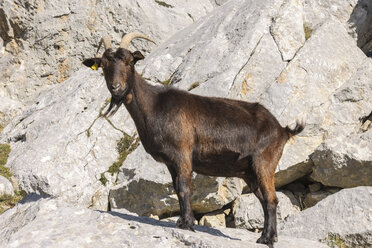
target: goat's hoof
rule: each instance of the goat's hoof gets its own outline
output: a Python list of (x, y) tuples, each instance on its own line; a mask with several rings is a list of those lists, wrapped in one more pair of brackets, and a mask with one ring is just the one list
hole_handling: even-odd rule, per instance
[(258, 243), (265, 244), (270, 248), (274, 248), (274, 244), (273, 246), (274, 240), (264, 236), (262, 236), (255, 242)]
[(194, 225), (192, 221), (185, 221), (181, 216), (177, 221), (176, 226), (179, 228), (192, 231), (195, 232)]
[(276, 236), (274, 236), (274, 242), (278, 242), (278, 237)]

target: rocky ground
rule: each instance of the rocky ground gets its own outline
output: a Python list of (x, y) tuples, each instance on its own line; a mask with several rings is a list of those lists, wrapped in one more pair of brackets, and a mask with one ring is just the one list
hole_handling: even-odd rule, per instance
[[(147, 57), (136, 68), (152, 84), (167, 84), (202, 95), (226, 97), (261, 103), (270, 110), (283, 126), (294, 124), (297, 118), (306, 121), (305, 131), (288, 142), (278, 166), (275, 181), (280, 202), (278, 208), (279, 240), (275, 247), (372, 247), (372, 26), (372, 3), (368, 0), (276, 0), (185, 1), (101, 1), (84, 4), (71, 1), (56, 3), (49, 1), (4, 1), (0, 2), (0, 210), (13, 207), (0, 215), (0, 246), (11, 247), (113, 247), (142, 247), (146, 246), (169, 247), (266, 247), (254, 243), (263, 227), (263, 212), (258, 201), (241, 180), (234, 178), (217, 178), (193, 174), (192, 206), (199, 225), (196, 233), (175, 229), (174, 219), (179, 213), (178, 201), (167, 168), (145, 152), (136, 135), (135, 125), (124, 108), (109, 120), (98, 116), (106, 106), (110, 97), (101, 72), (81, 67), (82, 59), (94, 56), (100, 37), (109, 32), (116, 46), (124, 32), (140, 31), (153, 38), (157, 45), (141, 41), (135, 42), (131, 48), (141, 50)], [(30, 195), (14, 206), (26, 193)]]

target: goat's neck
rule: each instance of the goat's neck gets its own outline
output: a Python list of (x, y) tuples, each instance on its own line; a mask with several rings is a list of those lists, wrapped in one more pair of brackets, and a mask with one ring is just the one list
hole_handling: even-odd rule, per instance
[(127, 109), (135, 123), (139, 134), (141, 138), (145, 134), (146, 126), (146, 121), (149, 117), (152, 112), (152, 108), (156, 99), (157, 94), (153, 86), (149, 84), (139, 75), (135, 73), (133, 81), (133, 85), (132, 89), (128, 95), (131, 94), (133, 95), (128, 97), (128, 101), (126, 101), (125, 105)]

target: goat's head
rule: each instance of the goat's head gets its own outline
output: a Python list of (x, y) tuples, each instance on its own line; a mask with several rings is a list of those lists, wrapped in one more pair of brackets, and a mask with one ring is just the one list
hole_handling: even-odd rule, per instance
[[(115, 52), (112, 48), (112, 44), (108, 36), (103, 37), (100, 42), (97, 51), (96, 57), (84, 60), (83, 64), (95, 70), (96, 70), (100, 67), (102, 68), (107, 86), (112, 96), (109, 109), (101, 116), (108, 117), (116, 113), (130, 91), (133, 83), (135, 72), (134, 66), (137, 61), (145, 58), (139, 51), (131, 52), (127, 49), (131, 41), (136, 38), (142, 38), (153, 42), (151, 39), (144, 35), (139, 33), (128, 33), (122, 39), (119, 47)], [(101, 57), (97, 57), (100, 48), (103, 42), (105, 51)], [(115, 110), (111, 111), (114, 106), (115, 106)]]

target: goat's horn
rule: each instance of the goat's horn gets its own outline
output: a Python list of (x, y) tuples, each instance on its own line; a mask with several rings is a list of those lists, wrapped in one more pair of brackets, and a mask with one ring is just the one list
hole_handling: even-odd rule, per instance
[(105, 36), (100, 40), (96, 54), (97, 57), (100, 48), (103, 42), (105, 49), (106, 50), (112, 48), (112, 46), (111, 42), (110, 37), (106, 35), (107, 36)]
[(156, 44), (153, 40), (143, 34), (135, 32), (131, 32), (123, 36), (122, 41), (121, 39), (120, 46), (118, 47), (128, 49), (129, 45), (132, 40), (136, 38), (140, 38), (145, 39), (155, 44)]

